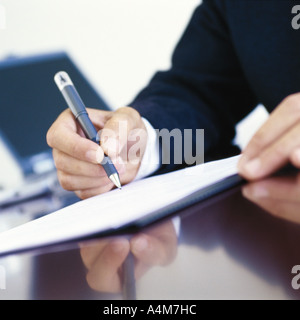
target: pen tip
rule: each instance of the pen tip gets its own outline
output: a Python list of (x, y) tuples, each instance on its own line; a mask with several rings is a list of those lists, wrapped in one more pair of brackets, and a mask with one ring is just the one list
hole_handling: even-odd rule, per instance
[(122, 188), (120, 180), (118, 175), (117, 174), (113, 174), (109, 177), (110, 179), (117, 188), (121, 190)]

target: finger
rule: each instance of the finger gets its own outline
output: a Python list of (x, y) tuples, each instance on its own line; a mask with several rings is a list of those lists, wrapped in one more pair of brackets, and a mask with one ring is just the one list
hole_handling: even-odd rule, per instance
[(136, 260), (135, 265), (134, 272), (134, 276), (137, 280), (143, 277), (148, 270), (152, 267), (139, 260)]
[(299, 137), (300, 133), (300, 124), (297, 124), (284, 135), (260, 153), (257, 157), (242, 165), (239, 165), (238, 169), (240, 174), (249, 180), (253, 180), (262, 178), (267, 176), (274, 172), (288, 163), (293, 151), (300, 147), (300, 141)]
[(121, 150), (126, 148), (129, 136), (132, 131), (137, 128), (143, 128), (143, 123), (138, 112), (132, 108), (128, 107), (124, 107), (116, 110), (112, 117), (106, 122), (104, 127), (101, 133), (101, 145), (105, 153), (111, 157), (115, 157), (121, 154)]
[(102, 177), (93, 177), (81, 176), (71, 175), (59, 170), (57, 170), (57, 175), (59, 182), (64, 189), (70, 191), (101, 188), (105, 189), (110, 188), (110, 190), (113, 186), (112, 182), (109, 179), (106, 175)]
[(170, 253), (168, 250), (170, 246), (167, 246), (158, 239), (150, 236), (146, 234), (139, 234), (132, 238), (130, 242), (131, 250), (134, 255), (138, 261), (140, 261), (149, 266), (160, 265), (167, 265), (170, 260)]
[(295, 202), (300, 203), (300, 185), (297, 180), (297, 177), (276, 177), (265, 180), (251, 183), (243, 187), (243, 193), (247, 198), (251, 197), (251, 199), (266, 198), (287, 201)]
[(173, 219), (160, 224), (160, 225), (154, 227), (147, 230), (147, 234), (158, 239), (163, 243), (172, 247), (177, 245), (177, 236), (175, 228)]
[(81, 257), (84, 264), (87, 269), (90, 269), (93, 265), (109, 242), (108, 240), (94, 240), (88, 243), (85, 242), (79, 243)]
[(105, 171), (101, 165), (76, 159), (54, 148), (53, 153), (53, 157), (55, 165), (57, 169), (71, 175), (85, 176), (92, 177), (102, 177), (106, 176), (106, 175)]
[(175, 257), (177, 253), (177, 236), (174, 225), (172, 221), (168, 221), (164, 223), (149, 229), (148, 229), (146, 233), (140, 233), (133, 237), (130, 242), (132, 252), (136, 257), (138, 261), (150, 266), (157, 265), (166, 265), (170, 263)]
[(291, 153), (290, 159), (291, 163), (297, 168), (300, 168), (300, 148), (295, 148), (297, 149), (293, 150), (292, 155)]
[(129, 164), (131, 164), (134, 168), (139, 167), (140, 164), (146, 149), (148, 138), (148, 134), (146, 130), (146, 128), (138, 128), (131, 130), (128, 136), (127, 150), (125, 147), (122, 151), (121, 156), (125, 158)]
[(275, 141), (277, 140), (284, 134), (300, 120), (300, 94), (295, 94), (286, 98), (272, 113), (269, 118), (266, 122), (257, 132), (250, 141), (246, 147), (243, 152), (243, 156), (240, 162), (246, 161), (255, 157), (263, 150)]
[(97, 130), (102, 129), (107, 121), (113, 116), (114, 112), (112, 111), (108, 111), (90, 108), (86, 108), (86, 109), (88, 113), (89, 117)]
[(243, 195), (248, 199), (260, 207), (267, 212), (278, 218), (286, 220), (295, 223), (300, 223), (299, 204), (299, 203), (287, 201), (272, 199), (267, 197), (263, 198), (259, 198), (255, 197), (251, 194), (246, 191), (243, 191)]
[(56, 120), (49, 130), (47, 134), (47, 142), (50, 147), (54, 149), (57, 149), (79, 160), (86, 161), (93, 163), (100, 163), (103, 159), (104, 154), (101, 147), (95, 143), (81, 136), (77, 132), (77, 125), (71, 113), (67, 110)]
[(75, 193), (79, 198), (83, 200), (95, 196), (106, 193), (107, 192), (111, 190), (116, 187), (111, 183), (106, 185), (100, 186), (95, 188), (85, 189), (76, 190)]
[(104, 292), (112, 292), (112, 293), (121, 291), (122, 286), (119, 271), (125, 259), (129, 252), (129, 245), (128, 240), (124, 239), (119, 239), (111, 242), (102, 252), (92, 266), (89, 271), (86, 278), (88, 283), (90, 287), (96, 290)]

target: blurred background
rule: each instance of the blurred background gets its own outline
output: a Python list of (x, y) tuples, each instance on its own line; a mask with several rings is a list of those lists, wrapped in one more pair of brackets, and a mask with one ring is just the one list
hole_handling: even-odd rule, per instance
[(112, 107), (116, 108), (130, 102), (138, 91), (145, 85), (156, 70), (168, 68), (172, 51), (183, 31), (194, 9), (201, 2), (197, 0), (71, 0), (0, 0), (0, 2), (6, 11), (6, 28), (1, 31), (0, 36), (1, 46), (0, 51), (2, 59), (10, 55), (27, 55), (53, 52), (62, 50), (67, 51), (95, 86), (100, 90)]
[[(75, 63), (112, 109), (124, 106), (129, 103), (140, 90), (145, 86), (156, 71), (167, 69), (170, 65), (170, 58), (176, 44), (183, 32), (196, 6), (200, 4), (201, 0), (71, 0), (0, 0), (0, 59), (4, 60), (8, 57), (22, 57), (53, 53), (60, 51), (66, 51)], [(237, 143), (243, 147), (250, 138), (255, 130), (265, 121), (267, 114), (263, 107), (259, 106), (255, 112), (238, 126)], [(7, 157), (7, 166), (12, 163), (11, 157)]]

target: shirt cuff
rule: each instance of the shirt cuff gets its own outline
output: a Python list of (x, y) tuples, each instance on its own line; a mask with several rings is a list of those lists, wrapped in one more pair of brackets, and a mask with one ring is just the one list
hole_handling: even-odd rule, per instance
[(158, 136), (155, 130), (149, 122), (149, 121), (144, 118), (142, 118), (143, 121), (147, 131), (148, 138), (146, 147), (144, 155), (142, 159), (140, 167), (138, 172), (134, 180), (138, 180), (146, 177), (152, 174), (157, 171), (160, 167), (159, 145), (159, 141)]

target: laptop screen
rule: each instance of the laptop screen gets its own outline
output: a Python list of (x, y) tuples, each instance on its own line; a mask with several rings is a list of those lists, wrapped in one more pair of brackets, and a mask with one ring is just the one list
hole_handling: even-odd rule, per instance
[(47, 55), (23, 58), (13, 58), (0, 62), (0, 129), (22, 160), (44, 152), (51, 152), (46, 142), (46, 134), (50, 126), (58, 116), (67, 106), (53, 79), (55, 74), (59, 71), (65, 71), (69, 74), (79, 93), (87, 107), (97, 108), (105, 110), (110, 110), (107, 104), (91, 85), (71, 60), (67, 54), (63, 53), (56, 53)]

